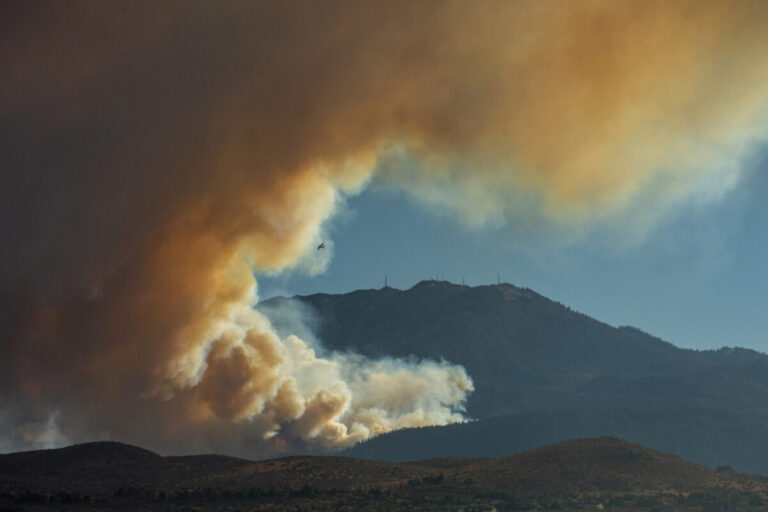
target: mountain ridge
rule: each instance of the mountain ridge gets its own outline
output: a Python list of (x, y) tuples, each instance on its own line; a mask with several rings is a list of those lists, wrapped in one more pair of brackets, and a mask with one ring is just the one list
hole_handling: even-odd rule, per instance
[[(487, 444), (519, 450), (578, 436), (617, 435), (660, 449), (667, 449), (702, 464), (727, 463), (744, 470), (768, 474), (768, 449), (745, 449), (744, 444), (768, 435), (768, 354), (735, 346), (706, 351), (681, 348), (632, 326), (615, 327), (575, 311), (532, 290), (505, 283), (472, 287), (440, 281), (423, 281), (408, 289), (359, 290), (345, 294), (317, 294), (267, 300), (257, 306), (269, 316), (279, 331), (289, 332), (275, 311), (298, 307), (327, 351), (352, 351), (371, 357), (410, 357), (443, 360), (464, 366), (476, 386), (467, 403), (467, 415), (489, 429), (483, 434), (476, 425), (449, 427), (488, 438)], [(552, 433), (552, 437), (530, 438), (530, 443), (511, 444), (499, 438), (498, 421), (508, 421), (508, 429), (519, 431), (518, 424), (531, 424)], [(398, 447), (375, 438), (365, 444), (382, 447), (380, 451), (363, 451), (363, 447), (353, 447), (348, 454), (391, 460)], [(541, 423), (548, 414), (552, 421), (573, 421), (580, 428), (555, 428)], [(459, 436), (445, 439), (448, 446), (478, 446), (472, 439)], [(460, 453), (464, 456), (492, 456), (500, 453), (480, 450)], [(451, 457), (452, 453), (443, 449), (422, 456)], [(432, 446), (428, 438), (405, 444)], [(679, 425), (669, 424), (664, 418), (678, 417)], [(717, 432), (721, 432), (723, 443), (712, 443)], [(733, 459), (723, 460), (723, 453), (733, 452)], [(393, 433), (393, 439), (407, 434)], [(616, 418), (632, 418), (632, 422)]]
[[(268, 313), (271, 306), (293, 299), (311, 307), (319, 318), (315, 331), (328, 350), (353, 351), (372, 357), (390, 356), (441, 359), (462, 364), (474, 380), (477, 388), (468, 405), (470, 416), (480, 418), (517, 412), (531, 408), (533, 399), (540, 404), (551, 400), (544, 388), (573, 392), (596, 375), (654, 376), (663, 375), (672, 376), (735, 362), (768, 361), (768, 355), (746, 349), (700, 351), (680, 348), (633, 327), (614, 327), (572, 310), (529, 289), (507, 284), (472, 287), (437, 281), (423, 281), (407, 290), (359, 290), (345, 294), (323, 294), (269, 299), (258, 306)], [(500, 388), (513, 389), (526, 386), (526, 393), (503, 392)], [(473, 352), (473, 347), (493, 356), (483, 356)], [(536, 396), (529, 395), (532, 387), (538, 387)]]

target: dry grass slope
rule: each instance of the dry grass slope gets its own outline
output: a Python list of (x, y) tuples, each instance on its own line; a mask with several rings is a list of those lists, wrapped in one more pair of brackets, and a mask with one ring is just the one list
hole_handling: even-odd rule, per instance
[(475, 506), (495, 507), (499, 510), (526, 510), (532, 507), (575, 510), (596, 502), (615, 503), (614, 510), (648, 511), (668, 500), (677, 500), (680, 511), (725, 510), (759, 511), (768, 498), (768, 480), (733, 472), (713, 471), (682, 459), (613, 438), (599, 438), (568, 441), (496, 459), (436, 459), (403, 463), (390, 463), (344, 457), (320, 456), (297, 456), (257, 462), (219, 456), (163, 457), (142, 449), (116, 443), (92, 443), (62, 449), (0, 455), (0, 512), (63, 510), (134, 510), (181, 512), (216, 510), (454, 510)]

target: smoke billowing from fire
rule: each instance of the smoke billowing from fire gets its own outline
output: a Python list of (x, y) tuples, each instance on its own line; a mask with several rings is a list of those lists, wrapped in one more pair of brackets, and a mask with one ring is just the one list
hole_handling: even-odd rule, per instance
[[(735, 180), (738, 160), (765, 125), (768, 96), (768, 5), (764, 2), (370, 2), (172, 2), (4, 4), (0, 24), (0, 154), (2, 159), (0, 277), (2, 288), (0, 387), (0, 421), (7, 445), (109, 436), (162, 449), (277, 452), (299, 446), (343, 446), (393, 428), (458, 421), (471, 381), (462, 368), (445, 363), (364, 360), (349, 354), (320, 358), (299, 337), (278, 338), (266, 318), (251, 309), (256, 299), (253, 272), (322, 271), (325, 254), (313, 250), (341, 198), (362, 188), (375, 172), (427, 201), (451, 204), (470, 221), (508, 214), (510, 196), (534, 195), (543, 216), (586, 221), (626, 210), (650, 187), (656, 187), (653, 209)], [(417, 166), (398, 166), (392, 155), (404, 152)]]

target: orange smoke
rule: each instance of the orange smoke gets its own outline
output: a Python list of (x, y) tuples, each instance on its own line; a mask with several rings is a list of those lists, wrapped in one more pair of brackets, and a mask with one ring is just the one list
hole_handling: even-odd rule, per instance
[(375, 173), (427, 201), (450, 204), (471, 222), (509, 214), (511, 198), (528, 197), (548, 218), (587, 221), (626, 211), (651, 186), (658, 187), (651, 210), (736, 179), (738, 159), (758, 136), (767, 116), (768, 5), (760, 1), (556, 2), (181, 2), (117, 4), (7, 2), (0, 26), (0, 110), (5, 121), (0, 138), (3, 184), (0, 195), (3, 360), (0, 364), (0, 424), (8, 446), (34, 445), (35, 431), (76, 441), (107, 435), (157, 448), (262, 453), (300, 446), (343, 446), (394, 428), (458, 421), (472, 383), (462, 368), (447, 364), (365, 360), (346, 354), (321, 359), (298, 337), (279, 339), (265, 318), (250, 308), (257, 300), (253, 272), (322, 271), (328, 255), (313, 250), (341, 197), (359, 191)]

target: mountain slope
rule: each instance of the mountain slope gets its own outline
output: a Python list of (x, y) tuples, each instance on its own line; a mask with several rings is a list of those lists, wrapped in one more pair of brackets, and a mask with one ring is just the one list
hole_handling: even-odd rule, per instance
[[(470, 431), (485, 438), (483, 449), (469, 435), (456, 437), (440, 448), (422, 432), (406, 435), (423, 438), (417, 445), (434, 447), (433, 451), (419, 450), (415, 457), (476, 456), (499, 456), (507, 449), (519, 450), (574, 437), (620, 435), (662, 449), (667, 449), (703, 464), (726, 463), (748, 470), (768, 473), (768, 452), (762, 463), (744, 442), (768, 434), (768, 356), (751, 350), (737, 348), (703, 351), (682, 349), (632, 327), (615, 328), (572, 310), (533, 291), (508, 284), (472, 287), (426, 280), (407, 290), (363, 290), (341, 295), (318, 294), (291, 299), (275, 298), (258, 305), (279, 328), (287, 329), (277, 311), (298, 305), (307, 311), (315, 332), (329, 350), (358, 352), (372, 357), (387, 356), (442, 359), (463, 365), (474, 380), (476, 389), (468, 403), (468, 416), (481, 420), (474, 424), (444, 428)], [(503, 440), (494, 423), (485, 421), (498, 416), (510, 425), (530, 424), (551, 436), (520, 436), (517, 442)], [(381, 448), (353, 448), (349, 454), (400, 460), (397, 442)], [(544, 421), (548, 414), (564, 424), (547, 425)], [(373, 439), (368, 445), (377, 446), (385, 441)], [(623, 417), (632, 418), (630, 423), (615, 419)], [(665, 420), (675, 416), (677, 425)], [(475, 451), (458, 451), (473, 446)]]
[[(747, 349), (725, 349), (718, 351), (684, 350), (631, 327), (615, 328), (569, 309), (532, 291), (507, 284), (471, 287), (436, 281), (424, 281), (405, 291), (388, 288), (380, 290), (363, 290), (341, 295), (320, 294), (294, 297), (317, 315), (317, 335), (329, 350), (350, 350), (370, 356), (420, 357), (446, 360), (462, 364), (475, 381), (476, 390), (469, 402), (469, 415), (481, 418), (545, 407), (578, 399), (574, 394), (589, 395), (592, 388), (584, 385), (607, 375), (634, 379), (666, 377), (674, 378), (723, 366), (768, 363), (768, 356)], [(274, 298), (258, 306), (268, 314), (288, 299)], [(598, 401), (602, 393), (595, 389)]]

